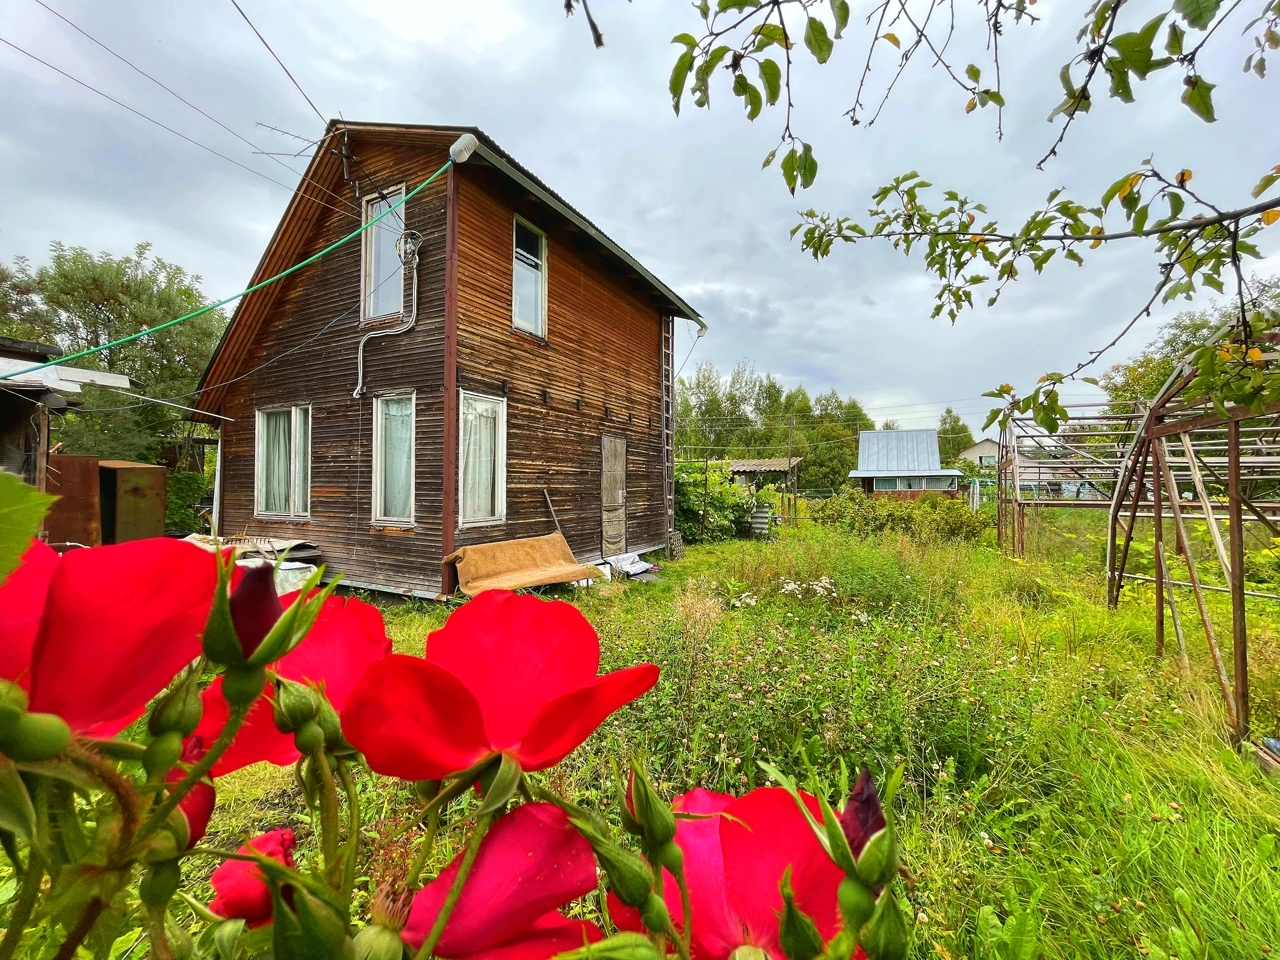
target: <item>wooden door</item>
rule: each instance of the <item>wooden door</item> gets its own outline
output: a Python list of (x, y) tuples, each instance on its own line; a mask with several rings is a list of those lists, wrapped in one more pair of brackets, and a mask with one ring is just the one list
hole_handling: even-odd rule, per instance
[(626, 552), (626, 438), (602, 435), (602, 556), (607, 557)]

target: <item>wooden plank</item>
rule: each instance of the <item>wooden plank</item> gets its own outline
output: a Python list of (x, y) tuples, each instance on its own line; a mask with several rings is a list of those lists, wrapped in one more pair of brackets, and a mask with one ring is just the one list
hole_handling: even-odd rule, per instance
[(1153, 493), (1153, 530), (1155, 561), (1155, 651), (1157, 659), (1163, 659), (1165, 643), (1165, 572), (1163, 562), (1164, 545), (1163, 536), (1162, 494), (1163, 482), (1158, 449), (1152, 449), (1151, 454), (1154, 460), (1152, 481)]
[(44, 520), (45, 539), (53, 545), (76, 544), (86, 546), (101, 546), (101, 509), (98, 464), (100, 458), (93, 456), (50, 454), (48, 460), (46, 492), (58, 497)]
[(1230, 552), (1230, 580), (1232, 612), (1233, 661), (1236, 714), (1236, 734), (1241, 743), (1250, 739), (1250, 707), (1244, 573), (1244, 539), (1240, 474), (1240, 427), (1236, 420), (1228, 425), (1228, 497)]
[[(458, 518), (457, 505), (459, 429), (459, 402), (457, 380), (458, 290), (458, 199), (456, 166), (451, 166), (446, 175), (446, 236), (443, 371), (442, 445), (443, 449), (441, 510), (441, 557), (453, 553)], [(441, 573), (441, 594), (453, 594), (456, 587), (456, 568), (444, 564)]]
[(1205, 521), (1208, 528), (1226, 581), (1231, 582), (1230, 565), (1220, 529), (1197, 462), (1197, 458), (1188, 433), (1182, 431), (1179, 435), (1188, 466), (1191, 478), (1201, 505)]
[(1177, 488), (1170, 468), (1167, 441), (1162, 437), (1155, 441), (1161, 445), (1160, 461), (1164, 471), (1166, 488), (1170, 491), (1169, 504), (1175, 525), (1178, 548), (1186, 563), (1189, 583), (1192, 589), (1215, 669), (1215, 673), (1231, 727), (1236, 728), (1234, 695), (1227, 677), (1208, 611), (1206, 606), (1188, 536), (1181, 512), (1180, 499), (1176, 494)]
[(1264, 406), (1263, 412), (1259, 413), (1246, 406), (1234, 406), (1227, 409), (1228, 416), (1224, 418), (1215, 412), (1197, 417), (1171, 420), (1157, 425), (1148, 432), (1151, 437), (1167, 437), (1178, 433), (1210, 428), (1253, 418), (1280, 413), (1280, 401)]

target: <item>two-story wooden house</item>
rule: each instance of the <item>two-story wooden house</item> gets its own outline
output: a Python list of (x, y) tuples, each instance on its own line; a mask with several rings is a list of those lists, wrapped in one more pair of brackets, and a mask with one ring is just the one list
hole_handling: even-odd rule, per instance
[(221, 431), (214, 520), (218, 533), (309, 540), (348, 585), (430, 597), (452, 589), (452, 574), (441, 559), (462, 546), (554, 532), (551, 507), (579, 560), (666, 547), (672, 532), (673, 328), (678, 318), (706, 326), (688, 304), (476, 128), (333, 122), (328, 129), (254, 274), (255, 284), (311, 256), (397, 205), (449, 159), (450, 146), (469, 133), (470, 154), (348, 244), (241, 301), (203, 377), (197, 407)]

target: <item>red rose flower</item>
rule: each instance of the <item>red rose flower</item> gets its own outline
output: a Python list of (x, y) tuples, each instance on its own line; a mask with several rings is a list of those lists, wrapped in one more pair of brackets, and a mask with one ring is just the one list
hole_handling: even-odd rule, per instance
[[(340, 710), (366, 668), (392, 651), (380, 611), (358, 599), (330, 596), (324, 603), (320, 615), (302, 643), (271, 666), (272, 671), (286, 679), (321, 686), (335, 710)], [(292, 734), (283, 734), (275, 727), (269, 686), (252, 706), (244, 724), (230, 746), (213, 767), (212, 774), (218, 777), (261, 760), (283, 766), (292, 764), (300, 757)], [(222, 677), (218, 677), (202, 694), (204, 710), (201, 722), (193, 735), (210, 744), (220, 733), (229, 715), (229, 707), (221, 692)], [(280, 599), (286, 609), (297, 597), (297, 592)]]
[[(227, 919), (243, 919), (251, 926), (260, 926), (272, 920), (272, 903), (271, 892), (259, 867), (250, 860), (226, 860), (213, 871), (210, 881), (216, 896), (209, 906), (211, 912)], [(293, 853), (296, 843), (292, 829), (282, 828), (257, 836), (237, 850), (240, 854), (261, 853), (291, 868), (294, 866)]]
[[(558, 909), (596, 888), (597, 874), (591, 847), (572, 826), (562, 810), (548, 803), (528, 803), (498, 819), (483, 840), (459, 898), (448, 920), (433, 955), (451, 960), (468, 960), (482, 956), (488, 960), (541, 960), (602, 938), (594, 924), (566, 919)], [(402, 937), (414, 950), (420, 948), (433, 925), (457, 873), (463, 853), (415, 896)]]
[(168, 685), (176, 673), (201, 654), (201, 637), (217, 581), (216, 557), (192, 543), (160, 538), (72, 551), (59, 557), (44, 544), (32, 543), (21, 564), (0, 586), (0, 633), (4, 638), (0, 676), (20, 683), (29, 692), (31, 711), (57, 713), (77, 732), (106, 737), (114, 735), (142, 714), (148, 702)]
[(551, 767), (583, 742), (610, 713), (652, 688), (658, 677), (658, 667), (646, 663), (599, 677), (599, 640), (588, 621), (571, 604), (493, 590), (482, 593), (451, 614), (444, 627), (428, 636), (424, 659), (396, 654), (371, 665), (342, 710), (344, 734), (377, 772), (409, 780), (438, 779), (468, 768), (488, 756), (509, 752), (527, 772)]
[[(835, 936), (841, 926), (836, 892), (843, 875), (818, 842), (793, 798), (781, 788), (762, 788), (737, 799), (698, 788), (676, 799), (672, 807), (683, 813), (713, 815), (701, 820), (679, 820), (675, 839), (684, 854), (684, 868), (692, 915), (691, 950), (692, 960), (726, 960), (740, 946), (755, 946), (776, 960), (787, 960), (779, 944), (780, 880), (789, 865), (796, 906), (812, 918), (825, 943)], [(608, 899), (610, 915), (619, 929), (643, 931), (638, 911), (625, 906), (610, 892)], [(678, 887), (669, 873), (664, 878), (663, 895), (674, 922), (682, 930), (684, 921)], [(807, 806), (819, 820), (822, 814), (815, 798), (803, 794)]]
[[(185, 849), (190, 850), (204, 837), (216, 803), (216, 792), (214, 786), (206, 779), (202, 779), (179, 801), (178, 808), (186, 819), (188, 827), (188, 841)], [(196, 764), (204, 755), (206, 751), (202, 737), (193, 737), (184, 746), (181, 761), (186, 764)], [(164, 777), (167, 782), (176, 783), (185, 778), (186, 772), (182, 767), (176, 766)]]

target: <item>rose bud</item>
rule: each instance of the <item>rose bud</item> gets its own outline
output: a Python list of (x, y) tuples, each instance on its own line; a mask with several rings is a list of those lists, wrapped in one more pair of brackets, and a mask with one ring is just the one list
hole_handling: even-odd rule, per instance
[(245, 658), (250, 657), (284, 612), (275, 586), (273, 564), (262, 563), (245, 567), (242, 578), (230, 595), (229, 602), (231, 618)]
[(60, 717), (51, 713), (23, 713), (9, 724), (9, 729), (0, 739), (0, 750), (13, 761), (33, 763), (47, 760), (63, 752), (70, 744), (71, 732), (67, 723)]
[(658, 950), (648, 938), (638, 933), (622, 932), (596, 943), (587, 945), (560, 955), (560, 960), (661, 960)]
[(873, 915), (859, 932), (859, 943), (870, 960), (903, 960), (907, 955), (909, 944), (909, 935), (905, 920), (895, 894), (890, 890), (886, 890), (877, 901)]
[[(227, 860), (214, 870), (209, 880), (216, 896), (207, 908), (214, 914), (229, 919), (244, 919), (251, 928), (271, 922), (272, 916), (272, 894), (258, 865), (252, 861), (238, 860)], [(291, 829), (282, 828), (257, 836), (239, 848), (238, 853), (258, 852), (274, 859), (290, 868), (294, 867), (293, 852), (297, 843)]]
[(789, 865), (784, 872), (780, 885), (783, 907), (779, 920), (779, 941), (787, 960), (813, 960), (823, 951), (823, 940), (813, 920), (796, 906), (791, 881), (791, 869)]
[(371, 922), (360, 930), (354, 939), (355, 960), (399, 960), (405, 949), (400, 933), (407, 924), (412, 897), (407, 892), (398, 894), (389, 885), (378, 888), (371, 909)]
[[(177, 809), (186, 821), (187, 835), (184, 851), (193, 848), (204, 837), (215, 806), (216, 792), (213, 784), (206, 778), (201, 778), (179, 802)], [(180, 759), (182, 763), (190, 765), (199, 762), (206, 752), (202, 738), (194, 737), (185, 747)], [(180, 766), (170, 771), (165, 780), (175, 783), (183, 779), (187, 773)]]
[(177, 859), (168, 859), (151, 865), (143, 876), (139, 884), (139, 898), (146, 907), (153, 909), (162, 909), (168, 904), (181, 883), (181, 873), (180, 864)]
[(670, 806), (657, 795), (641, 768), (633, 762), (629, 784), (629, 805), (632, 815), (641, 828), (646, 848), (655, 852), (673, 840), (676, 830), (676, 821)]
[(351, 949), (347, 922), (334, 906), (298, 884), (272, 884), (273, 926), (273, 960), (314, 960), (349, 956)]
[(885, 828), (886, 820), (869, 769), (864, 768), (841, 814), (840, 821), (843, 832), (855, 857), (861, 854), (863, 848), (871, 836)]

